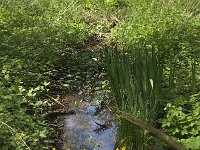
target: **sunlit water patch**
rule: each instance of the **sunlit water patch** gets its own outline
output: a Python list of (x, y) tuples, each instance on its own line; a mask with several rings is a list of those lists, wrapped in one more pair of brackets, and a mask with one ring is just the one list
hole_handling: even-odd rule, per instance
[(68, 149), (73, 150), (84, 150), (82, 149), (91, 150), (110, 150), (114, 149), (115, 145), (115, 141), (116, 127), (113, 121), (112, 115), (111, 114), (109, 110), (103, 106), (91, 106), (89, 102), (85, 101), (78, 104), (76, 109), (76, 113), (75, 115), (67, 116), (65, 120), (64, 139), (64, 145), (63, 149), (66, 150)]

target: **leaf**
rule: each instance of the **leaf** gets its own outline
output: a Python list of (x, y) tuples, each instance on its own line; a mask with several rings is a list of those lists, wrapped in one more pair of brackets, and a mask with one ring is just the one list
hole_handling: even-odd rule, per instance
[(44, 83), (44, 86), (47, 86), (51, 83), (49, 82), (44, 81), (43, 85)]
[(6, 80), (9, 80), (9, 76), (10, 78), (9, 74), (5, 74), (4, 77)]
[(3, 111), (4, 111), (5, 107), (5, 105), (4, 104), (0, 104), (0, 112)]
[(63, 84), (64, 87), (70, 87), (70, 85), (68, 84)]
[(46, 136), (46, 131), (44, 130), (45, 131), (41, 131), (39, 134), (39, 135), (41, 138), (45, 138)]
[(152, 88), (153, 90), (153, 81), (154, 80), (150, 79), (149, 78), (150, 82)]

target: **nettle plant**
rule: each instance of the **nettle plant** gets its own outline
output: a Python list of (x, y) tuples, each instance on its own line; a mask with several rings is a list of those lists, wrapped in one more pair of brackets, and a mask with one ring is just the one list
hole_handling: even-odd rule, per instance
[(196, 150), (200, 149), (200, 123), (200, 93), (198, 94), (192, 95), (189, 101), (184, 100), (181, 96), (178, 100), (177, 103), (178, 104), (174, 104), (168, 103), (165, 109), (167, 111), (167, 115), (165, 119), (163, 121), (162, 127), (168, 131), (168, 133), (174, 137), (180, 142), (187, 148), (189, 149)]

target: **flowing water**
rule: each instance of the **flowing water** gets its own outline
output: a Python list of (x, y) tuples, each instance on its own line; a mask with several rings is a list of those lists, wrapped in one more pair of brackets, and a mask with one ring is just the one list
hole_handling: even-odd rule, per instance
[(113, 119), (110, 111), (104, 106), (92, 106), (90, 100), (81, 101), (81, 103), (79, 99), (74, 101), (70, 103), (74, 103), (74, 105), (69, 106), (72, 108), (69, 108), (75, 110), (76, 114), (74, 115), (67, 116), (64, 121), (65, 125), (63, 139), (64, 137), (64, 143), (63, 150), (113, 150), (115, 146), (116, 141), (115, 136), (116, 138), (116, 127), (113, 121)]

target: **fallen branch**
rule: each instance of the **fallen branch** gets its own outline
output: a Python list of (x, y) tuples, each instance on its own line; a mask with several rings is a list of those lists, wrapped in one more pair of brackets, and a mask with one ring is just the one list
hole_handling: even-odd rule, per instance
[(179, 143), (175, 141), (172, 137), (169, 136), (157, 129), (156, 129), (153, 127), (138, 119), (137, 118), (130, 115), (124, 112), (120, 112), (122, 113), (119, 113), (120, 117), (123, 119), (128, 121), (134, 125), (142, 129), (147, 133), (160, 140), (167, 144), (169, 147), (174, 149), (175, 150), (186, 150), (186, 148)]

